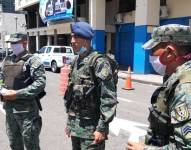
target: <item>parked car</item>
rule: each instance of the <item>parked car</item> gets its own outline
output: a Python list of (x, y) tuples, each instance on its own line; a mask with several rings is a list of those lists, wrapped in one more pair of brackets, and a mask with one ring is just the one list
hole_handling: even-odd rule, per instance
[(1, 61), (8, 55), (12, 54), (12, 50), (7, 48), (0, 48), (0, 61)]
[(36, 55), (38, 55), (40, 57), (41, 61), (45, 67), (46, 68), (51, 68), (52, 72), (58, 72), (63, 65), (64, 65), (64, 61), (68, 60), (67, 61), (67, 63), (71, 63), (75, 57), (74, 51), (73, 51), (72, 47), (68, 46), (46, 46), (42, 47), (39, 51), (37, 51)]

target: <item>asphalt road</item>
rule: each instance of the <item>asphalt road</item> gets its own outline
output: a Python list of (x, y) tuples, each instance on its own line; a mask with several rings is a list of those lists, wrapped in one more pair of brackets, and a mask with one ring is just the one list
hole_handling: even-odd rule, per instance
[[(117, 114), (115, 119), (110, 126), (111, 128), (109, 136), (109, 140), (107, 140), (106, 145), (106, 150), (123, 150), (130, 135), (137, 134), (141, 133), (146, 130), (148, 122), (147, 121), (149, 101), (152, 93), (157, 87), (152, 85), (137, 83), (132, 83), (135, 89), (131, 91), (127, 91), (122, 89), (124, 85), (124, 80), (119, 79), (118, 88), (118, 100), (119, 102), (117, 110)], [(43, 120), (43, 124), (42, 131), (40, 136), (41, 148), (43, 150), (71, 150), (71, 144), (70, 139), (67, 138), (64, 133), (64, 129), (66, 121), (67, 116), (66, 115), (63, 101), (62, 96), (59, 90), (60, 75), (47, 71), (47, 84), (46, 88), (47, 94), (41, 101), (42, 102), (43, 110), (41, 113)], [(5, 116), (0, 107), (0, 150), (10, 150), (9, 145), (5, 129)]]

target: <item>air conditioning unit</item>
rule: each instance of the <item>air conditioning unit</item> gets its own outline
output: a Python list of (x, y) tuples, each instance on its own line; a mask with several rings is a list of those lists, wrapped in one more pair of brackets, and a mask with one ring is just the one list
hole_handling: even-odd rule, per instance
[(160, 9), (160, 18), (167, 18), (168, 16), (168, 10), (167, 6), (161, 6)]
[(123, 17), (122, 13), (117, 13), (115, 16), (115, 23), (118, 24), (123, 23)]

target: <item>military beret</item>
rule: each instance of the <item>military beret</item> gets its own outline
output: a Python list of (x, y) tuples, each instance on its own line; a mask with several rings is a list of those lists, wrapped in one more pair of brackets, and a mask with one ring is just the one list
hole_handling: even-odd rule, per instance
[(91, 40), (94, 34), (94, 32), (91, 26), (86, 22), (74, 22), (76, 23), (72, 23), (71, 26), (71, 32), (75, 34), (74, 35), (87, 39), (90, 39)]
[(161, 42), (171, 42), (183, 45), (191, 45), (191, 28), (188, 26), (177, 24), (167, 24), (169, 25), (165, 25), (157, 27), (154, 29), (151, 36), (152, 38), (143, 45), (143, 48), (146, 49), (151, 49), (158, 45)]

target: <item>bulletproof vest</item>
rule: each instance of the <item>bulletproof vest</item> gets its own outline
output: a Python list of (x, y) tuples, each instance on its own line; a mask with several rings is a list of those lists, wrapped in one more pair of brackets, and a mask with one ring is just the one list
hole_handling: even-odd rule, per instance
[(146, 140), (147, 144), (157, 146), (163, 146), (169, 143), (170, 137), (173, 133), (172, 130), (173, 128), (170, 122), (171, 122), (171, 120), (169, 114), (169, 110), (166, 97), (165, 96), (165, 92), (166, 87), (160, 87), (154, 92), (151, 98), (151, 101), (152, 107), (149, 108), (150, 113), (148, 119), (150, 123), (150, 128), (152, 131), (153, 132), (149, 132), (148, 139)]
[(69, 85), (73, 84), (72, 89), (72, 93), (71, 100), (72, 98), (72, 103), (70, 107), (70, 111), (74, 112), (81, 117), (88, 118), (98, 118), (99, 116), (100, 96), (99, 87), (91, 78), (89, 66), (88, 62), (90, 59), (95, 53), (91, 53), (80, 62), (79, 63), (79, 59), (77, 59), (70, 74), (70, 78)]
[(13, 61), (11, 56), (7, 56), (5, 59), (4, 64), (2, 70), (2, 71), (4, 75), (4, 81), (6, 88), (10, 89), (17, 90), (24, 88), (28, 85), (29, 85), (30, 75), (26, 67), (25, 72), (24, 69), (23, 69), (25, 61), (24, 60), (20, 60), (16, 62)]
[(174, 95), (175, 89), (179, 83), (182, 83), (191, 82), (190, 76), (191, 72), (191, 71), (184, 71), (186, 72), (181, 72), (178, 76), (174, 75), (173, 77), (167, 79), (167, 80), (164, 84), (164, 86), (158, 88), (153, 94), (151, 98), (151, 101), (152, 107), (149, 108), (150, 112), (149, 117), (148, 119), (150, 123), (150, 127), (151, 131), (148, 131), (148, 134), (146, 140), (146, 144), (157, 146), (163, 146), (167, 144), (171, 141), (172, 143), (174, 140), (173, 136), (173, 132), (174, 128), (172, 123), (171, 122), (170, 109), (173, 102)]

